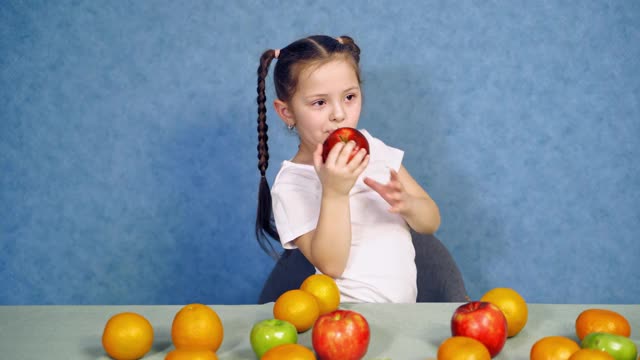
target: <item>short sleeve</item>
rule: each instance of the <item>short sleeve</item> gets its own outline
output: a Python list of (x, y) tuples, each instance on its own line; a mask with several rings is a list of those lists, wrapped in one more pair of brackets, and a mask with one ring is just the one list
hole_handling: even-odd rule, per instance
[(368, 167), (363, 176), (365, 177), (369, 177), (379, 182), (384, 183), (388, 182), (390, 177), (390, 169), (397, 171), (400, 169), (404, 155), (404, 151), (387, 145), (379, 139), (371, 136), (366, 130), (360, 130), (369, 142), (370, 150), (370, 162)]
[(319, 215), (321, 196), (321, 186), (314, 169), (310, 166), (303, 166), (287, 163), (277, 176), (271, 191), (272, 197), (272, 206), (276, 228), (278, 232), (282, 246), (286, 249), (292, 249), (296, 247), (291, 241), (316, 228)]

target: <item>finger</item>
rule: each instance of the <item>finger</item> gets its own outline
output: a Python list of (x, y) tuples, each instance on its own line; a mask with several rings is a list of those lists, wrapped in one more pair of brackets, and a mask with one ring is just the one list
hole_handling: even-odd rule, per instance
[(339, 158), (340, 161), (344, 161), (345, 164), (349, 162), (349, 158), (351, 155), (356, 145), (355, 141), (351, 140), (350, 139), (343, 147), (340, 153)]
[(369, 163), (369, 155), (368, 155), (365, 150), (364, 158), (359, 164), (356, 170), (357, 177), (358, 176), (360, 176), (366, 169)]
[(400, 211), (400, 209), (399, 208), (395, 206), (391, 206), (388, 210), (388, 212), (393, 213), (399, 213)]
[(349, 161), (348, 165), (351, 165), (353, 169), (357, 171), (362, 165), (362, 163), (367, 155), (367, 153), (365, 149), (359, 149), (361, 150), (357, 151), (353, 158)]
[(398, 173), (395, 170), (391, 169), (390, 172), (390, 186), (392, 186), (394, 190), (399, 191), (404, 191), (404, 186), (400, 180)]
[(336, 164), (337, 161), (341, 152), (344, 147), (344, 143), (342, 142), (338, 142), (332, 147), (327, 156), (326, 163), (329, 164)]
[(395, 170), (391, 169), (390, 170), (390, 182), (395, 184), (399, 184), (400, 182), (398, 174)]
[(381, 183), (380, 183), (373, 179), (369, 177), (364, 178), (364, 183), (372, 189), (381, 195), (384, 191), (385, 185)]
[(394, 191), (398, 192), (402, 192), (404, 191), (404, 187), (402, 183), (400, 181), (396, 180), (391, 180), (388, 185)]
[(403, 196), (401, 192), (394, 191), (396, 192), (390, 192), (390, 194), (388, 196), (391, 202), (397, 203), (401, 201), (403, 197)]

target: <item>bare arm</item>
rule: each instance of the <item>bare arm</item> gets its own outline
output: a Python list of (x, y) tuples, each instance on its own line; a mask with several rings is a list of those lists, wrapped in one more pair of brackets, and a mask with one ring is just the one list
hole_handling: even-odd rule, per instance
[(308, 260), (323, 273), (335, 278), (341, 276), (346, 266), (350, 251), (351, 243), (351, 222), (349, 192), (355, 183), (358, 177), (368, 165), (369, 157), (363, 149), (349, 162), (348, 158), (355, 144), (352, 142), (336, 145), (329, 153), (326, 163), (322, 162), (322, 148), (320, 144), (314, 153), (314, 165), (322, 183), (322, 194), (320, 211), (316, 229), (295, 239), (295, 243)]
[(440, 223), (440, 215), (438, 207), (428, 194), (415, 180), (402, 165), (397, 173), (392, 169), (390, 181), (386, 184), (382, 184), (370, 178), (366, 178), (364, 182), (383, 197), (391, 206), (390, 211), (401, 215), (413, 230), (420, 233), (427, 233), (432, 234), (438, 230)]

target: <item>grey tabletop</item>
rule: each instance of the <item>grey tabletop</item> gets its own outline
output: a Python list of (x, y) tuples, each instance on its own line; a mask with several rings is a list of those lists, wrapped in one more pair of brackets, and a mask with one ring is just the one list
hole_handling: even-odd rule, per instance
[[(108, 317), (123, 311), (133, 311), (145, 316), (155, 328), (154, 344), (151, 350), (143, 359), (162, 360), (173, 348), (170, 337), (171, 321), (182, 305), (160, 306), (146, 306), (125, 305), (121, 306), (0, 306), (0, 359), (29, 360), (109, 359), (101, 346), (101, 334)], [(450, 318), (460, 303), (419, 303), (415, 304), (342, 304), (341, 308), (358, 311), (366, 317), (371, 326), (371, 342), (365, 360), (418, 360), (435, 359), (439, 344), (450, 335)], [(588, 308), (603, 308), (619, 312), (631, 322), (633, 342), (640, 346), (640, 305), (529, 304), (529, 321), (520, 334), (508, 340), (502, 351), (495, 359), (528, 359), (531, 346), (539, 339), (545, 336), (556, 335), (566, 336), (576, 340), (574, 322), (580, 312)], [(208, 305), (219, 314), (224, 326), (224, 341), (217, 353), (220, 360), (245, 359), (255, 359), (249, 343), (250, 329), (255, 322), (272, 317), (273, 303), (261, 305)], [(299, 336), (299, 343), (311, 347), (311, 330)]]

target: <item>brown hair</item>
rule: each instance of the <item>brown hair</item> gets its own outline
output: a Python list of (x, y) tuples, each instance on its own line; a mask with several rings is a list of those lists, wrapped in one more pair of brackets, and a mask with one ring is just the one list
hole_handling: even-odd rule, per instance
[[(279, 51), (274, 71), (274, 82), (277, 98), (286, 102), (290, 100), (296, 90), (300, 73), (309, 66), (318, 66), (341, 57), (348, 61), (352, 62), (358, 81), (360, 81), (359, 61), (360, 57), (360, 49), (349, 35), (337, 38), (321, 35), (314, 35), (295, 41)], [(279, 236), (274, 223), (272, 208), (272, 199), (266, 175), (269, 157), (267, 141), (266, 104), (265, 82), (271, 62), (275, 59), (276, 51), (272, 49), (262, 52), (258, 69), (257, 95), (258, 111), (257, 125), (258, 137), (258, 166), (261, 176), (258, 194), (258, 203), (255, 230), (257, 240), (262, 249), (276, 259), (277, 253), (268, 237), (279, 242)]]

